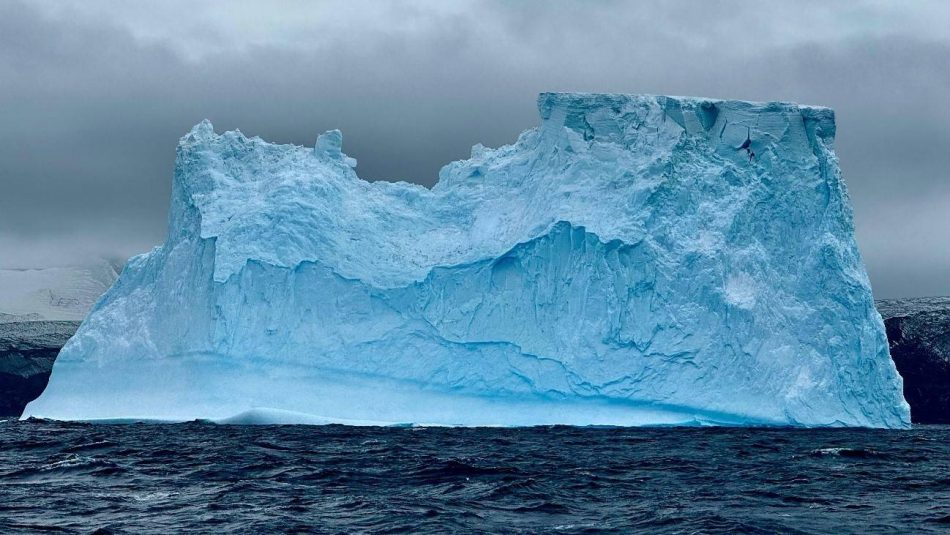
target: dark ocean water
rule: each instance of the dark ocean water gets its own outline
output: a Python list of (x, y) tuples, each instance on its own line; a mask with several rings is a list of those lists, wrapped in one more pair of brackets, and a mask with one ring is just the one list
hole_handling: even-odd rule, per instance
[(796, 533), (939, 532), (950, 530), (950, 427), (921, 427), (907, 431), (730, 429), (604, 429), (557, 427), (520, 429), (361, 428), (337, 426), (227, 426), (202, 423), (106, 425), (0, 420), (0, 532), (129, 533), (440, 532), (539, 532), (590, 533), (607, 531)]

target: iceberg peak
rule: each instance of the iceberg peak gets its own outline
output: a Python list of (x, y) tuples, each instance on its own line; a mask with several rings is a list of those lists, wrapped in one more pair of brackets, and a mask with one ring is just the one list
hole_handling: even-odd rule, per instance
[(747, 158), (753, 152), (763, 155), (773, 152), (778, 144), (784, 144), (781, 150), (787, 153), (814, 153), (817, 141), (830, 148), (833, 144), (836, 131), (834, 111), (826, 107), (804, 106), (788, 102), (755, 102), (686, 97), (639, 95), (569, 93), (542, 93), (538, 99), (539, 112), (542, 119), (542, 130), (557, 132), (564, 128), (577, 133), (586, 141), (601, 140), (627, 144), (646, 143), (653, 139), (675, 141), (684, 135), (705, 140), (721, 155), (733, 154)]
[(356, 167), (357, 164), (355, 159), (349, 157), (342, 153), (342, 132), (337, 129), (332, 129), (318, 136), (314, 148), (314, 156), (343, 161), (348, 167)]
[(187, 135), (183, 139), (183, 141), (193, 142), (206, 141), (212, 138), (215, 134), (213, 126), (209, 119), (203, 119), (202, 121), (195, 125)]

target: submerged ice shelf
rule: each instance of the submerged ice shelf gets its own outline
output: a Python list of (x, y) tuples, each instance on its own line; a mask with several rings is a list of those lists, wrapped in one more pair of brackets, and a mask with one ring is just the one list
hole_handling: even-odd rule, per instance
[(511, 145), (493, 149), (475, 145), (470, 159), (445, 165), (435, 187), (359, 180), (337, 130), (321, 135), (313, 148), (272, 144), (234, 132), (217, 135), (207, 121), (196, 126), (179, 144), (166, 244), (133, 259), (61, 353), (45, 394), (28, 406), (25, 415), (69, 419), (214, 419), (415, 423), (457, 425), (597, 424), (644, 425), (700, 424), (906, 427), (911, 420), (854, 238), (851, 210), (832, 147), (836, 127), (832, 110), (785, 103), (755, 103), (657, 96), (540, 94), (541, 123)]

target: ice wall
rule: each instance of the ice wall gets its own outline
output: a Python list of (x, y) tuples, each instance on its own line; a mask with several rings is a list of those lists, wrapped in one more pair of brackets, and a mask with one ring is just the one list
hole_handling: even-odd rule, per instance
[(271, 144), (232, 131), (217, 136), (208, 121), (198, 125), (179, 143), (167, 242), (133, 260), (57, 359), (48, 389), (25, 414), (66, 419), (216, 419), (484, 425), (579, 424), (651, 425), (694, 424), (906, 427), (911, 420), (854, 238), (851, 209), (832, 146), (836, 126), (832, 110), (785, 103), (755, 103), (657, 96), (541, 94), (538, 101), (542, 122), (511, 145), (493, 149), (475, 145), (470, 159), (446, 165), (432, 190), (411, 183), (363, 182), (342, 150), (339, 130), (321, 135), (313, 148)]

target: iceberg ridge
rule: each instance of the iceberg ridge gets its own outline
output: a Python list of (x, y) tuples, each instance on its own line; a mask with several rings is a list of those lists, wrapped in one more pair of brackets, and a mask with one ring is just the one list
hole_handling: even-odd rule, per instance
[(407, 183), (365, 182), (358, 177), (337, 130), (321, 135), (313, 148), (272, 144), (234, 132), (216, 134), (205, 120), (179, 142), (166, 244), (133, 260), (59, 355), (47, 390), (23, 415), (70, 419), (225, 419), (243, 414), (276, 414), (283, 423), (297, 413), (303, 421), (377, 422), (452, 425), (680, 425), (695, 424), (907, 427), (909, 413), (854, 238), (850, 205), (833, 150), (834, 112), (825, 108), (674, 97), (548, 93), (538, 97), (542, 125), (524, 132), (514, 144), (493, 149), (475, 145), (470, 159), (445, 165), (433, 189)]

